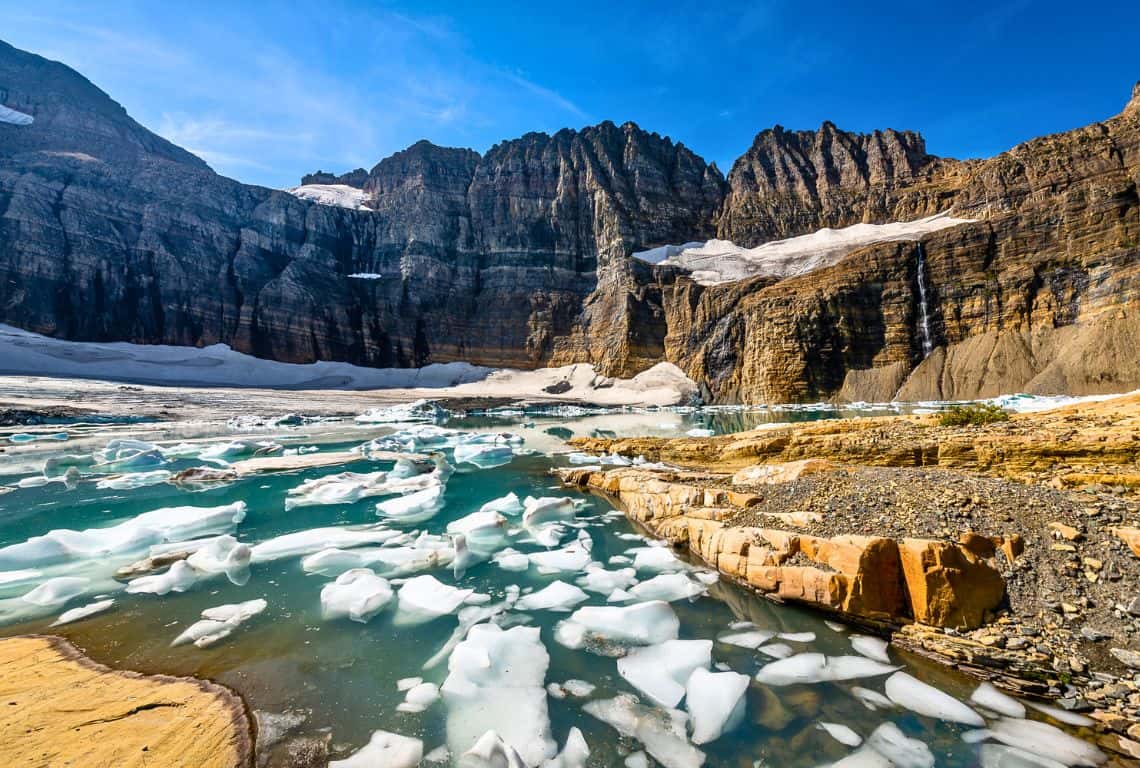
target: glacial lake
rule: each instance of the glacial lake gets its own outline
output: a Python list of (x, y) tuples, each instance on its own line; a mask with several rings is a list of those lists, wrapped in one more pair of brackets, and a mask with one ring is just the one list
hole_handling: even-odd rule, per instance
[[(1098, 757), (1082, 730), (1000, 698), (971, 703), (978, 682), (925, 658), (882, 646), (811, 611), (773, 603), (655, 545), (605, 499), (560, 487), (549, 469), (589, 459), (571, 455), (563, 440), (570, 435), (682, 435), (692, 429), (723, 433), (790, 421), (892, 412), (890, 407), (843, 412), (823, 406), (780, 409), (664, 409), (599, 413), (572, 408), (396, 423), (327, 420), (293, 425), (245, 422), (205, 424), (57, 425), (26, 430), (37, 440), (10, 442), (0, 460), (0, 482), (17, 488), (0, 496), (0, 634), (57, 632), (109, 666), (214, 679), (242, 693), (251, 711), (290, 715), (294, 735), (330, 734), (334, 759), (351, 755), (380, 730), (418, 739), (435, 764), (455, 765), (480, 734), (492, 727), (533, 765), (562, 750), (575, 727), (589, 747), (587, 765), (750, 766), (1040, 766), (1092, 764)], [(223, 472), (255, 454), (308, 456), (358, 451), (351, 463), (242, 476), (205, 488), (178, 487), (162, 475), (204, 465)], [(126, 588), (113, 572), (152, 553), (192, 548), (205, 541), (201, 556)], [(212, 608), (242, 604), (194, 634), (206, 642), (171, 645)], [(106, 610), (53, 627), (62, 613), (97, 603)], [(435, 460), (394, 463), (390, 450), (435, 455)], [(358, 566), (371, 569), (341, 584), (330, 587), (339, 574)], [(449, 529), (464, 536), (459, 569)], [(580, 765), (568, 753), (557, 766)]]

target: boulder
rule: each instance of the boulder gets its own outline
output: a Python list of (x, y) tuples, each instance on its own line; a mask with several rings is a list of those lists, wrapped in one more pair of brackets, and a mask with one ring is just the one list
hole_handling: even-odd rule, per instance
[(1005, 584), (999, 572), (986, 561), (960, 544), (926, 539), (904, 539), (898, 543), (898, 552), (912, 617), (917, 621), (935, 626), (963, 629), (977, 628), (983, 624), (987, 614), (999, 606), (1005, 595)]

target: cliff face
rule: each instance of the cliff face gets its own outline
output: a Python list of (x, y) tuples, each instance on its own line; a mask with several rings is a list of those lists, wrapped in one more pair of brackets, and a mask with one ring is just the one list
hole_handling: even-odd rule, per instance
[[(68, 68), (0, 44), (0, 102), (33, 121), (0, 122), (0, 321), (63, 338), (191, 345), (226, 343), (241, 351), (294, 363), (330, 359), (377, 366), (409, 366), (456, 360), (518, 368), (592, 361), (606, 374), (632, 374), (664, 359), (679, 363), (716, 401), (969, 397), (1007, 391), (1109, 391), (1140, 387), (1136, 311), (1140, 232), (1140, 98), (1112, 120), (1027, 143), (991, 160), (962, 162), (931, 157), (917, 133), (847, 134), (826, 123), (818, 132), (763, 131), (727, 179), (685, 147), (629, 123), (522, 136), (479, 153), (420, 142), (366, 170), (308, 175), (306, 183), (344, 184), (363, 190), (364, 210), (337, 208), (219, 177), (197, 158), (142, 128), (102, 92)], [(833, 266), (786, 280), (759, 278), (711, 287), (696, 284), (683, 269), (650, 265), (628, 256), (639, 249), (720, 236), (745, 246), (831, 227), (911, 219), (947, 210), (976, 221), (906, 241), (882, 243), (854, 252)]]

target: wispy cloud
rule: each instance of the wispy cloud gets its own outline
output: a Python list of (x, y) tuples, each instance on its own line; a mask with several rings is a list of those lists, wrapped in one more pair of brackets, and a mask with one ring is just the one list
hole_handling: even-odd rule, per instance
[(503, 76), (514, 85), (521, 87), (551, 104), (583, 121), (588, 121), (592, 119), (577, 105), (557, 92), (533, 82), (515, 73), (509, 72), (503, 72)]

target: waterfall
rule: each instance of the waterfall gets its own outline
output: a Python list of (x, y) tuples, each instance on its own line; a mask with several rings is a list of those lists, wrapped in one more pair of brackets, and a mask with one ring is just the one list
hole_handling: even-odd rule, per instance
[(925, 260), (922, 242), (917, 242), (917, 277), (920, 305), (920, 318), (922, 337), (923, 360), (933, 352), (933, 345), (930, 328), (927, 289), (925, 275)]

